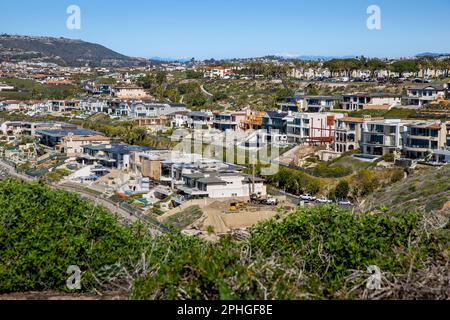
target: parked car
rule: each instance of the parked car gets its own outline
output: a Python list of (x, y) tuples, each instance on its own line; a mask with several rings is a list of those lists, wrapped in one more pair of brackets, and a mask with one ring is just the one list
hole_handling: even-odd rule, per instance
[(266, 204), (269, 205), (277, 205), (278, 203), (278, 199), (273, 197), (269, 197), (268, 199), (267, 197)]
[(339, 202), (338, 200), (338, 205), (345, 206), (352, 206), (352, 203), (348, 200), (340, 200)]
[(333, 201), (324, 197), (321, 197), (317, 199), (316, 202), (324, 204), (328, 204), (333, 202)]
[(300, 197), (302, 200), (309, 201), (315, 201), (316, 198), (308, 194), (303, 194), (305, 195), (301, 195)]

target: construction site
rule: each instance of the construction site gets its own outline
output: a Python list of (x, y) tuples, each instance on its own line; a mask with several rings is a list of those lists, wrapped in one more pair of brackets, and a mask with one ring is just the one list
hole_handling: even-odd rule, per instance
[(219, 199), (208, 199), (208, 198), (189, 201), (178, 207), (171, 210), (157, 218), (160, 222), (171, 225), (183, 230), (183, 233), (201, 237), (210, 240), (215, 240), (224, 235), (233, 233), (237, 230), (244, 230), (260, 222), (274, 217), (281, 212), (287, 214), (291, 212), (295, 209), (295, 205), (287, 200), (285, 196), (275, 197), (270, 197), (266, 199), (259, 199), (254, 196), (249, 200), (239, 200), (235, 198)]

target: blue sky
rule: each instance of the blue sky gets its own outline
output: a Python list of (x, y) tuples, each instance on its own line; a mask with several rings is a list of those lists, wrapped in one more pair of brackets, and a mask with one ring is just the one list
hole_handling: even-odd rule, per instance
[[(61, 36), (99, 43), (124, 54), (145, 57), (159, 56), (164, 57), (175, 57), (218, 58), (264, 56), (270, 54), (319, 55), (329, 56), (358, 55), (388, 57), (410, 56), (423, 52), (450, 52), (450, 0), (339, 0), (208, 0), (68, 0), (15, 0), (0, 2), (0, 33)], [(367, 7), (374, 4), (381, 8), (382, 30), (370, 30), (366, 28)], [(67, 7), (73, 3), (81, 8), (81, 30), (70, 30), (66, 29)]]

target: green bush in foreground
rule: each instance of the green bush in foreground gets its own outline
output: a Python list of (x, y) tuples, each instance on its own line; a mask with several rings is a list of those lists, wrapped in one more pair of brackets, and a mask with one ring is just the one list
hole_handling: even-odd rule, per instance
[(248, 239), (239, 243), (226, 236), (217, 242), (207, 242), (197, 238), (185, 236), (176, 231), (152, 237), (142, 224), (123, 227), (106, 210), (92, 205), (75, 195), (52, 189), (40, 183), (25, 183), (9, 180), (0, 183), (0, 292), (12, 292), (34, 290), (64, 290), (67, 278), (66, 270), (69, 265), (78, 265), (83, 272), (82, 289), (87, 292), (95, 286), (101, 290), (94, 279), (100, 272), (118, 266), (134, 279), (131, 297), (136, 299), (268, 299), (329, 298), (352, 298), (345, 278), (355, 270), (365, 271), (368, 265), (378, 265), (383, 271), (398, 273), (414, 272), (427, 259), (439, 260), (448, 245), (448, 227), (422, 239), (420, 226), (423, 217), (417, 214), (394, 214), (358, 215), (334, 206), (321, 206), (311, 209), (301, 209), (283, 218), (266, 221), (252, 228)]
[(86, 287), (92, 284), (92, 273), (104, 266), (113, 264), (133, 253), (134, 244), (131, 229), (120, 227), (113, 216), (103, 208), (95, 206), (81, 199), (76, 195), (57, 190), (52, 190), (40, 183), (32, 183), (28, 184), (11, 180), (0, 182), (0, 292), (8, 292), (32, 290), (63, 289), (69, 276), (66, 272), (69, 265), (78, 265), (85, 274), (82, 284)]
[(369, 265), (377, 265), (384, 271), (405, 272), (410, 265), (410, 257), (423, 254), (421, 247), (414, 247), (410, 245), (417, 237), (420, 216), (415, 214), (405, 215), (371, 215), (357, 216), (348, 211), (332, 206), (325, 206), (306, 210), (302, 209), (280, 221), (272, 220), (259, 224), (251, 230), (251, 235), (248, 241), (238, 244), (226, 238), (215, 244), (207, 244), (199, 240), (190, 240), (189, 246), (177, 248), (170, 257), (161, 264), (157, 274), (139, 279), (135, 283), (132, 297), (142, 299), (176, 299), (182, 296), (193, 299), (291, 299), (304, 297), (305, 293), (318, 298), (333, 298), (344, 285), (345, 277), (349, 275), (351, 269), (365, 270)]

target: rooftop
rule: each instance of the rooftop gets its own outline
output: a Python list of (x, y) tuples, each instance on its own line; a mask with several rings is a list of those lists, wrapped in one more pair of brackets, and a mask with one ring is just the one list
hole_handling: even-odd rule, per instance
[(131, 152), (139, 152), (152, 150), (152, 148), (148, 147), (137, 146), (125, 144), (119, 144), (97, 145), (91, 145), (93, 144), (84, 146), (84, 148), (92, 150), (101, 151), (105, 151), (111, 153), (124, 154), (128, 154)]
[(69, 135), (72, 134), (75, 136), (96, 136), (101, 135), (97, 132), (92, 130), (86, 129), (63, 129), (59, 130), (57, 129), (54, 129), (50, 130), (39, 130), (36, 132), (37, 134), (46, 135), (54, 137), (64, 137)]
[(345, 94), (342, 96), (347, 97), (355, 96), (357, 97), (361, 97), (380, 98), (384, 98), (382, 97), (388, 98), (395, 97), (399, 98), (403, 95), (398, 94), (382, 92), (369, 93), (367, 92), (357, 92), (353, 93)]

